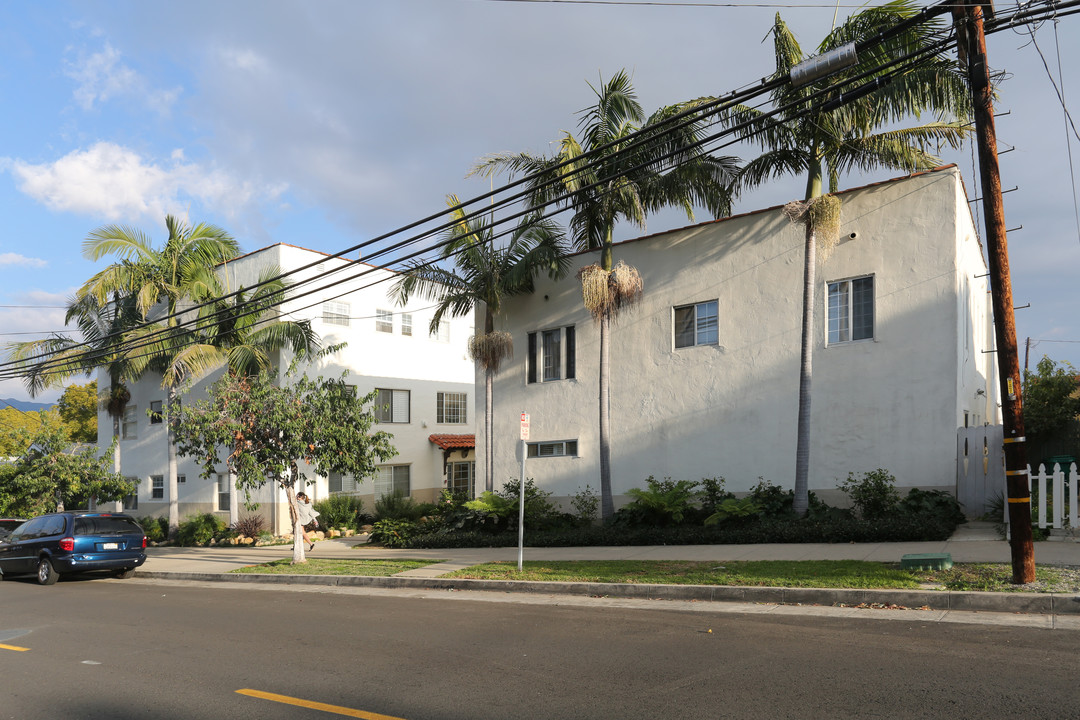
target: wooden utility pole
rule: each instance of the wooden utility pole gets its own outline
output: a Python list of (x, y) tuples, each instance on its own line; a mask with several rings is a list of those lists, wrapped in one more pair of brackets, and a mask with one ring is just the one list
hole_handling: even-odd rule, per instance
[(958, 4), (952, 7), (958, 34), (960, 63), (966, 62), (973, 99), (985, 224), (1004, 428), (1004, 447), (1008, 512), (1011, 529), (1011, 557), (1014, 583), (1029, 583), (1035, 580), (1034, 548), (1032, 535), (1030, 493), (1022, 407), (1022, 392), (1001, 188), (989, 71), (987, 60), (983, 20), (984, 6), (977, 4)]

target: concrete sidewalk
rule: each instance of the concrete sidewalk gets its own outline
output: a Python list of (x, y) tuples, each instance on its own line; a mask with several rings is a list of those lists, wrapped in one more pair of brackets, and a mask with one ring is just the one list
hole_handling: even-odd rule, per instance
[[(456, 569), (491, 561), (517, 561), (517, 548), (477, 548), (430, 550), (396, 550), (361, 545), (354, 539), (318, 541), (308, 558), (394, 558), (431, 559), (432, 565), (386, 578), (343, 576), (225, 574), (236, 568), (291, 557), (292, 546), (196, 548), (164, 547), (148, 548), (148, 559), (137, 576), (150, 579), (366, 587), (400, 589), (478, 590), (681, 600), (854, 605), (870, 603), (952, 610), (1080, 615), (1080, 595), (1075, 594), (870, 590), (836, 590), (797, 588), (736, 588), (732, 587), (460, 580), (439, 577)], [(975, 526), (963, 528), (947, 541), (902, 543), (787, 544), (525, 548), (524, 560), (683, 560), (718, 562), (742, 560), (859, 560), (897, 563), (903, 555), (913, 553), (949, 553), (955, 562), (1010, 562), (1010, 545), (994, 536), (991, 528)], [(1036, 542), (1036, 563), (1080, 567), (1080, 542)]]

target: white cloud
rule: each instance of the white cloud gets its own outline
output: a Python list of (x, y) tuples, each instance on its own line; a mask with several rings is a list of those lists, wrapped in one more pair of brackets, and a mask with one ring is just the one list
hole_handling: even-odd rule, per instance
[(40, 268), (48, 266), (44, 259), (28, 257), (15, 253), (0, 253), (0, 267), (9, 266), (19, 266)]
[(130, 149), (108, 142), (99, 142), (84, 150), (76, 150), (52, 163), (35, 165), (19, 160), (3, 162), (16, 178), (19, 190), (53, 210), (100, 216), (112, 221), (145, 218), (157, 220), (167, 213), (185, 214), (192, 199), (229, 217), (255, 202), (278, 197), (285, 190), (284, 186), (261, 186), (249, 181), (241, 181), (223, 172), (193, 163), (183, 163), (183, 152), (172, 151), (172, 165), (164, 166), (146, 160)]
[(117, 97), (127, 95), (141, 98), (150, 109), (163, 116), (167, 116), (183, 90), (179, 86), (164, 90), (151, 89), (143, 76), (121, 61), (122, 53), (107, 42), (100, 52), (87, 55), (81, 52), (75, 60), (66, 62), (65, 74), (79, 83), (73, 92), (76, 102), (85, 110), (92, 110), (95, 106)]

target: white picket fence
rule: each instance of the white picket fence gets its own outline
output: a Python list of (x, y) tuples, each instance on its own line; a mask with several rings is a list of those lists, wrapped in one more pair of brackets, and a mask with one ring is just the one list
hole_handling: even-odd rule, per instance
[[(1079, 479), (1076, 463), (1071, 463), (1067, 474), (1059, 463), (1052, 465), (1053, 470), (1048, 472), (1043, 464), (1039, 464), (1038, 473), (1033, 473), (1028, 465), (1029, 490), (1031, 494), (1033, 519), (1037, 518), (1038, 527), (1060, 529), (1065, 527), (1080, 528), (1080, 518), (1078, 518), (1078, 489)], [(1005, 511), (1005, 522), (1008, 523), (1008, 510), (1006, 506)]]

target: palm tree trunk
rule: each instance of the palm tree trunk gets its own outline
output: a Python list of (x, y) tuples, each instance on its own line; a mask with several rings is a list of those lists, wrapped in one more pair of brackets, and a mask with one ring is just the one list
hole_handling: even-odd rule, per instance
[(599, 401), (599, 446), (600, 468), (601, 508), (602, 522), (607, 523), (614, 514), (614, 509), (611, 480), (610, 451), (609, 380), (609, 333), (610, 319), (606, 313), (599, 319), (600, 329)]
[[(121, 470), (121, 450), (120, 446), (121, 422), (121, 417), (118, 415), (112, 415), (112, 433), (113, 455), (113, 469), (116, 474), (120, 474)], [(114, 502), (114, 511), (119, 512), (123, 510), (123, 499)]]
[(808, 222), (805, 229), (806, 239), (804, 266), (803, 308), (801, 348), (801, 361), (797, 437), (796, 470), (794, 489), (793, 511), (800, 517), (805, 515), (808, 509), (808, 480), (810, 445), (810, 426), (812, 358), (814, 327), (814, 292), (816, 269), (816, 232), (812, 223)]
[(493, 491), (493, 380), (494, 371), (490, 367), (485, 370), (485, 476), (485, 491)]
[(176, 442), (176, 421), (174, 416), (177, 393), (176, 385), (170, 385), (168, 389), (167, 402), (168, 427), (167, 431), (168, 455), (168, 486), (169, 508), (168, 512), (169, 524), (169, 538), (175, 538), (179, 530), (178, 491), (178, 472)]

